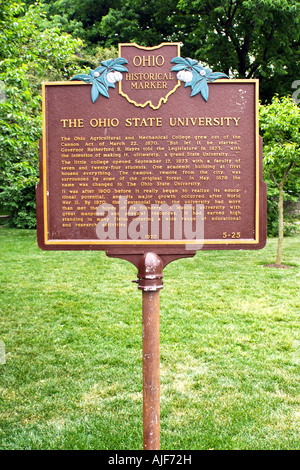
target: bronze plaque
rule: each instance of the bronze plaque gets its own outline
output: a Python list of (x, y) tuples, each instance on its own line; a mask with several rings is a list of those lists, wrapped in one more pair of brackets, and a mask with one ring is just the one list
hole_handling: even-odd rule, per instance
[(40, 181), (37, 190), (38, 245), (44, 250), (105, 250), (108, 255), (126, 258), (150, 251), (175, 258), (193, 255), (198, 249), (260, 249), (266, 244), (266, 187), (262, 180), (262, 147), (259, 136), (258, 113), (258, 80), (233, 80), (203, 67), (194, 60), (181, 58), (179, 43), (167, 43), (149, 49), (133, 44), (119, 44), (119, 59), (104, 62), (94, 71), (76, 76), (74, 81), (43, 83), (43, 135), (40, 154)]

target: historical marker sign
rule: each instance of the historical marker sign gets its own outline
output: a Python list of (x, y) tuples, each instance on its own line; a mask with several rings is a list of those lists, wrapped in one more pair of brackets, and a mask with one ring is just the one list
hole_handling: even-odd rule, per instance
[(37, 189), (38, 243), (42, 249), (51, 250), (70, 249), (105, 250), (109, 255), (127, 257), (153, 251), (160, 255), (189, 256), (199, 249), (260, 249), (266, 244), (266, 189), (262, 179), (262, 156), (258, 125), (258, 80), (230, 80), (201, 66), (194, 60), (181, 58), (179, 44), (169, 43), (151, 48), (146, 48), (131, 44), (119, 44), (119, 59), (104, 62), (94, 71), (76, 76), (76, 81), (43, 83), (43, 136), (41, 148), (41, 181)]
[(229, 80), (221, 73), (211, 71), (192, 59), (180, 57), (180, 44), (169, 43), (147, 49), (133, 44), (119, 44), (119, 58), (102, 62), (96, 69), (76, 76), (69, 82), (43, 83), (43, 136), (40, 152), (40, 182), (37, 188), (37, 230), (39, 247), (46, 250), (105, 250), (107, 255), (127, 259), (138, 267), (139, 289), (143, 290), (143, 379), (144, 449), (154, 450), (159, 448), (159, 291), (162, 287), (163, 267), (172, 260), (193, 255), (200, 249), (259, 249), (266, 244), (266, 187), (262, 180), (262, 154), (258, 128), (258, 82), (254, 80)]

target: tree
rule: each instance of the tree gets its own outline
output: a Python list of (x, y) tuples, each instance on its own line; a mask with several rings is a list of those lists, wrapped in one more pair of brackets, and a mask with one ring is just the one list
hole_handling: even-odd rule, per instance
[(152, 46), (164, 41), (178, 41), (183, 43), (181, 56), (194, 58), (235, 78), (260, 78), (260, 94), (263, 102), (270, 101), (275, 93), (285, 95), (291, 91), (292, 82), (299, 76), (299, 2), (295, 0), (174, 0), (167, 2), (152, 0), (145, 2), (141, 0), (125, 0), (121, 8), (115, 7), (110, 9), (108, 14), (101, 19), (100, 28), (102, 36), (107, 36), (106, 43), (116, 45), (117, 41), (128, 42), (134, 41), (144, 46)]
[(283, 204), (285, 193), (289, 192), (299, 196), (300, 188), (299, 180), (300, 172), (300, 137), (299, 133), (300, 123), (300, 107), (289, 97), (280, 98), (276, 95), (270, 104), (260, 107), (260, 131), (264, 141), (264, 171), (267, 178), (271, 179), (274, 183), (278, 193), (278, 224), (279, 228), (277, 254), (275, 264), (276, 268), (281, 266), (284, 231)]
[(189, 35), (186, 41), (186, 46), (194, 52), (197, 59), (206, 61), (228, 75), (241, 78), (260, 78), (260, 93), (263, 102), (271, 100), (275, 93), (285, 95), (291, 92), (291, 84), (300, 73), (299, 66), (299, 0), (180, 0), (179, 5), (182, 11), (197, 18), (197, 26)]
[[(60, 29), (84, 40), (92, 50), (96, 45), (103, 47), (117, 46), (118, 42), (135, 42), (143, 46), (154, 46), (167, 41), (182, 42), (182, 56), (196, 59), (235, 78), (258, 78), (260, 82), (260, 94), (262, 102), (270, 102), (275, 93), (284, 96), (291, 92), (292, 83), (300, 76), (299, 59), (299, 11), (300, 5), (298, 0), (169, 0), (164, 2), (157, 0), (64, 0), (50, 1), (43, 0), (48, 19)], [(26, 0), (27, 5), (35, 0)]]
[(37, 4), (33, 6), (24, 14), (21, 2), (1, 1), (0, 30), (0, 81), (4, 84), (6, 99), (0, 103), (0, 203), (11, 215), (10, 222), (17, 227), (30, 228), (34, 227), (36, 223), (35, 212), (35, 187), (38, 181), (38, 147), (41, 134), (41, 106), (40, 85), (43, 80), (56, 80), (67, 78), (75, 67), (74, 51), (81, 45), (81, 41), (76, 40), (54, 28), (50, 29), (40, 30), (43, 15), (41, 6)]
[[(150, 0), (146, 2), (142, 0), (125, 0), (120, 8), (112, 7), (109, 11), (107, 15), (103, 17), (100, 26), (100, 31), (102, 36), (106, 37), (106, 44), (115, 45), (119, 42), (135, 42), (143, 46), (154, 46), (164, 42), (185, 42), (188, 35), (196, 26), (195, 18), (191, 15), (188, 15), (178, 7), (178, 0), (170, 0), (166, 2), (162, 2), (157, 0)], [(192, 51), (188, 51), (185, 47), (183, 50), (184, 54), (192, 54)]]
[[(47, 18), (51, 21), (51, 26), (55, 25), (62, 31), (70, 34), (74, 37), (79, 37), (89, 43), (89, 47), (97, 45), (104, 47), (105, 39), (100, 32), (100, 24), (102, 17), (108, 14), (110, 8), (120, 8), (123, 3), (119, 0), (42, 0), (44, 9), (47, 13)], [(25, 0), (26, 5), (34, 4), (37, 0)], [(47, 26), (47, 21), (44, 21), (44, 25)]]

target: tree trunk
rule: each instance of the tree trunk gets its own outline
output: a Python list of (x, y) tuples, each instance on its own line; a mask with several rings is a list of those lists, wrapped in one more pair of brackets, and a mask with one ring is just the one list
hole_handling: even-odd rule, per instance
[(281, 265), (282, 253), (283, 240), (284, 236), (283, 221), (283, 181), (279, 184), (279, 196), (278, 209), (279, 227), (278, 240), (277, 253), (275, 265)]
[(283, 213), (283, 188), (289, 172), (293, 165), (293, 162), (290, 162), (287, 168), (284, 173), (283, 177), (280, 183), (276, 183), (278, 187), (279, 191), (278, 213), (279, 225), (278, 243), (277, 250), (277, 254), (276, 259), (275, 266), (280, 266), (281, 264), (282, 254), (282, 250), (284, 234)]

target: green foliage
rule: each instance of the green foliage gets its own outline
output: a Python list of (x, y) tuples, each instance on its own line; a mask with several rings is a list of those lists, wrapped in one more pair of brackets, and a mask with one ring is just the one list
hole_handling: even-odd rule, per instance
[(0, 42), (0, 81), (4, 84), (5, 98), (0, 104), (0, 205), (9, 212), (11, 216), (9, 220), (11, 224), (17, 227), (30, 228), (35, 226), (35, 189), (38, 179), (38, 148), (41, 135), (41, 106), (40, 85), (43, 80), (55, 80), (67, 78), (69, 74), (76, 70), (76, 62), (73, 55), (76, 49), (80, 47), (82, 42), (60, 32), (57, 28), (39, 30), (44, 17), (41, 6), (37, 4), (33, 6), (24, 14), (21, 4), (16, 2), (6, 2), (0, 18), (1, 27)]
[(80, 72), (85, 68), (87, 72), (89, 68), (94, 69), (100, 65), (104, 60), (114, 59), (118, 57), (118, 52), (117, 48), (113, 47), (109, 48), (98, 46), (90, 47), (87, 46), (82, 49), (76, 53), (78, 63), (80, 66)]
[(289, 97), (280, 98), (276, 95), (270, 104), (260, 106), (260, 132), (264, 141), (263, 151), (264, 179), (268, 186), (268, 231), (269, 235), (277, 235), (278, 229), (278, 215), (276, 210), (279, 196), (279, 187), (282, 183), (283, 195), (285, 200), (295, 200), (299, 197), (300, 191), (300, 185), (299, 181), (300, 171), (300, 137), (299, 133), (300, 123), (300, 107)]
[[(283, 96), (290, 92), (292, 83), (300, 75), (299, 60), (299, 0), (169, 0), (165, 3), (158, 0), (150, 0), (146, 2), (142, 0), (102, 0), (42, 0), (48, 17), (44, 21), (44, 28), (49, 22), (58, 26), (60, 30), (81, 38), (91, 47), (99, 46), (111, 48), (121, 42), (135, 42), (143, 46), (152, 46), (169, 41), (181, 42), (183, 46), (181, 56), (196, 59), (231, 76), (242, 78), (260, 78), (260, 95), (263, 102), (270, 102), (275, 93)], [(26, 4), (34, 3), (34, 0), (26, 0)]]
[(239, 1), (225, 0), (181, 0), (177, 3), (182, 12), (197, 19), (195, 28), (189, 31), (185, 43), (185, 47), (192, 51), (194, 58), (205, 61), (211, 66), (220, 70), (231, 76), (242, 78), (258, 78), (260, 82), (260, 94), (263, 102), (270, 101), (275, 93), (284, 95), (290, 92), (292, 83), (299, 75), (299, 2), (295, 0), (243, 0)]
[[(0, 141), (0, 168), (1, 172), (0, 181), (0, 203), (11, 215), (10, 221), (14, 226), (24, 227), (35, 227), (35, 204), (34, 189), (37, 183), (38, 175), (38, 143), (41, 132), (41, 121), (39, 113), (39, 96), (32, 96), (26, 75), (26, 66), (21, 66), (12, 70), (8, 70), (0, 75), (6, 86), (6, 101), (0, 104), (0, 124), (1, 128)], [(26, 212), (28, 217), (23, 217)], [(27, 221), (24, 225), (25, 218)]]
[[(100, 32), (100, 25), (102, 17), (108, 14), (110, 8), (117, 8), (121, 7), (121, 2), (117, 0), (44, 0), (43, 3), (44, 8), (47, 13), (47, 18), (44, 19), (44, 27), (48, 27), (48, 21), (50, 21), (51, 28), (54, 25), (58, 27), (61, 31), (69, 33), (75, 38), (79, 37), (86, 41), (91, 45), (94, 45), (101, 41), (101, 45), (104, 45), (105, 39)], [(25, 0), (27, 5), (35, 4), (35, 0)]]
[(299, 189), (299, 183), (298, 179), (300, 172), (300, 136), (299, 132), (300, 124), (300, 107), (289, 97), (280, 98), (275, 95), (271, 104), (260, 107), (260, 131), (264, 141), (264, 172), (278, 184), (284, 177), (288, 170), (289, 192), (297, 196)]
[[(102, 61), (117, 57), (116, 45), (120, 42), (136, 42), (141, 45), (151, 46), (167, 41), (179, 41), (183, 43), (181, 55), (199, 60), (234, 77), (259, 78), (262, 103), (270, 101), (275, 92), (282, 96), (291, 91), (291, 84), (299, 75), (299, 2), (295, 0), (171, 0), (167, 2), (134, 0), (60, 0), (37, 3), (33, 0), (20, 1), (0, 0), (0, 205), (11, 213), (11, 222), (17, 226), (33, 226), (35, 217), (34, 188), (38, 179), (38, 146), (41, 135), (41, 108), (40, 85), (41, 81), (68, 79), (78, 72), (97, 68)], [(299, 158), (299, 143), (295, 144), (298, 135), (285, 135), (285, 146), (279, 144), (273, 136), (284, 136), (276, 123), (276, 110), (261, 108), (261, 132), (264, 138), (264, 155), (265, 179), (268, 184), (269, 224), (269, 233), (273, 233), (277, 224), (272, 214), (276, 214), (277, 190), (274, 178), (278, 184), (281, 169), (277, 162), (285, 163), (292, 154)], [(285, 198), (295, 198), (299, 193), (296, 159), (292, 164), (285, 186)], [(295, 106), (280, 120), (287, 123), (291, 114)], [(199, 89), (206, 97), (206, 89), (201, 80)], [(83, 43), (78, 36), (89, 44), (89, 48), (83, 49)], [(5, 101), (2, 87), (5, 86)], [(272, 116), (268, 121), (268, 112)]]

